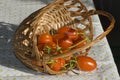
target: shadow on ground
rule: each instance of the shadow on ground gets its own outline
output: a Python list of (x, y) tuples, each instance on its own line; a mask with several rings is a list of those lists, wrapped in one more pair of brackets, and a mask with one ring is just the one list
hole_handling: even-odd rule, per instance
[(39, 74), (37, 73), (36, 72), (32, 70), (27, 67), (22, 63), (20, 62), (22, 61), (18, 60), (14, 54), (12, 46), (13, 42), (13, 36), (15, 31), (18, 26), (19, 25), (9, 24), (11, 23), (0, 22), (0, 65), (3, 66), (10, 68), (11, 68), (21, 71), (28, 73), (35, 74)]

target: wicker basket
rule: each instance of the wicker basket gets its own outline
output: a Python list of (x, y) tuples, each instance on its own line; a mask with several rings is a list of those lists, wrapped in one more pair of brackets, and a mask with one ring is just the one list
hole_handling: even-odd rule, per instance
[[(67, 72), (68, 70), (55, 71), (51, 70), (47, 64), (46, 65), (46, 61), (49, 61), (50, 59), (54, 59), (62, 57), (66, 57), (75, 54), (76, 52), (80, 52), (80, 55), (87, 55), (89, 50), (90, 50), (90, 47), (103, 38), (113, 29), (115, 21), (112, 15), (106, 12), (102, 11), (90, 10), (89, 12), (87, 9), (81, 1), (82, 0), (56, 0), (56, 1), (33, 13), (29, 16), (20, 24), (15, 33), (14, 38), (14, 51), (16, 56), (27, 66), (37, 71), (44, 72), (51, 74), (58, 74)], [(65, 54), (61, 54), (53, 56), (47, 55), (42, 55), (42, 57), (37, 47), (37, 36), (43, 33), (49, 33), (51, 29), (55, 29), (56, 30), (63, 26), (68, 26), (77, 29), (81, 29), (80, 25), (84, 31), (91, 41), (91, 42), (80, 48), (70, 50), (69, 52)], [(107, 17), (111, 22), (108, 28), (101, 34), (95, 39), (93, 41), (93, 28), (92, 24), (91, 15), (95, 15), (93, 14), (99, 14)], [(33, 65), (32, 62), (36, 60), (39, 65)]]

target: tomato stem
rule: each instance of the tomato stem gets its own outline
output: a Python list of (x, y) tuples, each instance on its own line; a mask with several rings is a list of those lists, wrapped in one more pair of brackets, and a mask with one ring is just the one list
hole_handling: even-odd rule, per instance
[(60, 51), (61, 49), (62, 48), (58, 45), (58, 41), (57, 39), (57, 44), (56, 51)]
[(47, 62), (45, 63), (47, 64), (51, 64), (55, 62), (56, 61), (52, 59)]
[(76, 67), (76, 62), (77, 64), (76, 58), (72, 58), (74, 59), (71, 59), (68, 63), (64, 65), (64, 69), (69, 70), (71, 70)]
[(52, 48), (48, 46), (46, 46), (44, 50), (47, 51), (48, 55), (49, 54), (52, 52)]

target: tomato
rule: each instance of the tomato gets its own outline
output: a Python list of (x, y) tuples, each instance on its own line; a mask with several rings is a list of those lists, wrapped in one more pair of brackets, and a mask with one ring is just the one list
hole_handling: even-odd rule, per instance
[(66, 35), (63, 34), (57, 34), (53, 35), (53, 41), (56, 43)]
[(77, 30), (73, 29), (69, 27), (62, 27), (58, 29), (58, 34), (65, 34), (69, 37), (67, 38), (73, 39), (77, 38)]
[(72, 40), (76, 43), (84, 39), (85, 37), (84, 38), (83, 34), (79, 34), (77, 38), (74, 40)]
[(51, 42), (44, 45), (47, 46), (53, 49), (56, 49), (57, 45), (53, 42)]
[(38, 48), (40, 52), (42, 50), (46, 47), (48, 47), (52, 49), (56, 49), (56, 44), (53, 42), (49, 42), (51, 43), (44, 44), (42, 43), (38, 44)]
[(58, 34), (64, 34), (70, 30), (70, 27), (65, 26), (58, 29)]
[(50, 34), (44, 33), (38, 36), (38, 44), (43, 43), (49, 43), (53, 41), (52, 36)]
[(60, 71), (61, 69), (65, 64), (65, 60), (62, 58), (58, 58), (60, 59), (55, 59), (55, 62), (49, 65), (52, 70), (56, 71)]
[[(78, 38), (72, 42), (74, 42), (75, 45), (76, 44), (79, 43), (77, 46), (74, 47), (77, 48), (81, 47), (87, 44), (87, 41), (83, 39), (85, 38), (83, 35), (81, 35), (79, 33)], [(80, 42), (80, 43), (79, 42)]]
[(63, 48), (67, 48), (71, 46), (72, 46), (73, 43), (72, 40), (65, 36), (65, 37), (60, 40), (58, 44), (59, 44), (59, 46)]
[(65, 33), (69, 38), (73, 40), (77, 38), (78, 34), (77, 35), (77, 30), (70, 28), (69, 31), (68, 31)]
[(66, 53), (70, 51), (68, 49), (64, 49), (63, 51), (62, 49), (62, 53)]
[(75, 48), (79, 48), (86, 45), (87, 43), (85, 39), (84, 41), (82, 41), (76, 46), (75, 47)]
[(78, 56), (77, 58), (78, 68), (84, 71), (90, 71), (94, 70), (97, 66), (97, 64), (95, 60), (90, 57), (86, 56)]

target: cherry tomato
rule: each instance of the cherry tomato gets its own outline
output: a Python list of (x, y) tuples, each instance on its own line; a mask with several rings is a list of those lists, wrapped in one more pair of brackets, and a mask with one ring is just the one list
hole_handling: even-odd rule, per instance
[(68, 37), (69, 38), (73, 40), (77, 38), (78, 34), (77, 35), (77, 30), (70, 28), (69, 31), (68, 31), (65, 33)]
[(77, 38), (77, 30), (73, 29), (69, 27), (62, 27), (58, 29), (58, 34), (66, 34), (68, 37), (69, 38), (73, 40), (73, 39)]
[(84, 71), (90, 71), (94, 70), (97, 66), (97, 64), (95, 60), (90, 57), (86, 56), (78, 56), (77, 60), (78, 66), (78, 68)]
[[(84, 40), (84, 36), (79, 34), (77, 39), (73, 41), (75, 45), (76, 44), (79, 43), (79, 45), (76, 46), (75, 48), (78, 48), (81, 47), (87, 44), (87, 41), (86, 40)], [(79, 42), (80, 42), (80, 43)]]
[(58, 29), (58, 34), (64, 34), (70, 30), (70, 27), (65, 26)]
[(63, 34), (57, 34), (53, 35), (53, 41), (56, 43), (66, 35)]
[(68, 49), (64, 49), (63, 51), (62, 49), (62, 53), (66, 53), (70, 51)]
[(56, 49), (57, 45), (53, 42), (51, 42), (44, 45), (47, 46), (53, 49)]
[(51, 43), (44, 44), (42, 43), (38, 45), (38, 50), (40, 51), (44, 51), (46, 53), (53, 53), (54, 54), (56, 50), (57, 46), (54, 42), (49, 42)]
[(73, 44), (72, 40), (67, 37), (62, 38), (59, 42), (59, 46), (63, 48), (67, 48), (71, 46)]
[(81, 41), (79, 45), (75, 46), (75, 48), (79, 48), (87, 44), (86, 39), (85, 41)]
[(55, 62), (49, 65), (52, 70), (56, 71), (60, 71), (60, 70), (65, 64), (65, 60), (62, 58), (58, 58), (60, 59), (55, 59)]
[(52, 38), (53, 37), (49, 34), (45, 33), (43, 35), (42, 33), (39, 37), (38, 35), (38, 44), (43, 43), (49, 43), (53, 41)]
[(43, 44), (43, 46), (41, 45), (40, 47), (38, 44), (38, 48), (40, 52), (41, 48), (43, 52), (49, 54), (54, 53), (56, 49), (57, 45), (53, 42), (49, 42), (51, 43)]
[(75, 43), (80, 41), (84, 39), (85, 37), (84, 38), (83, 34), (79, 34), (77, 38), (74, 40), (73, 40)]

